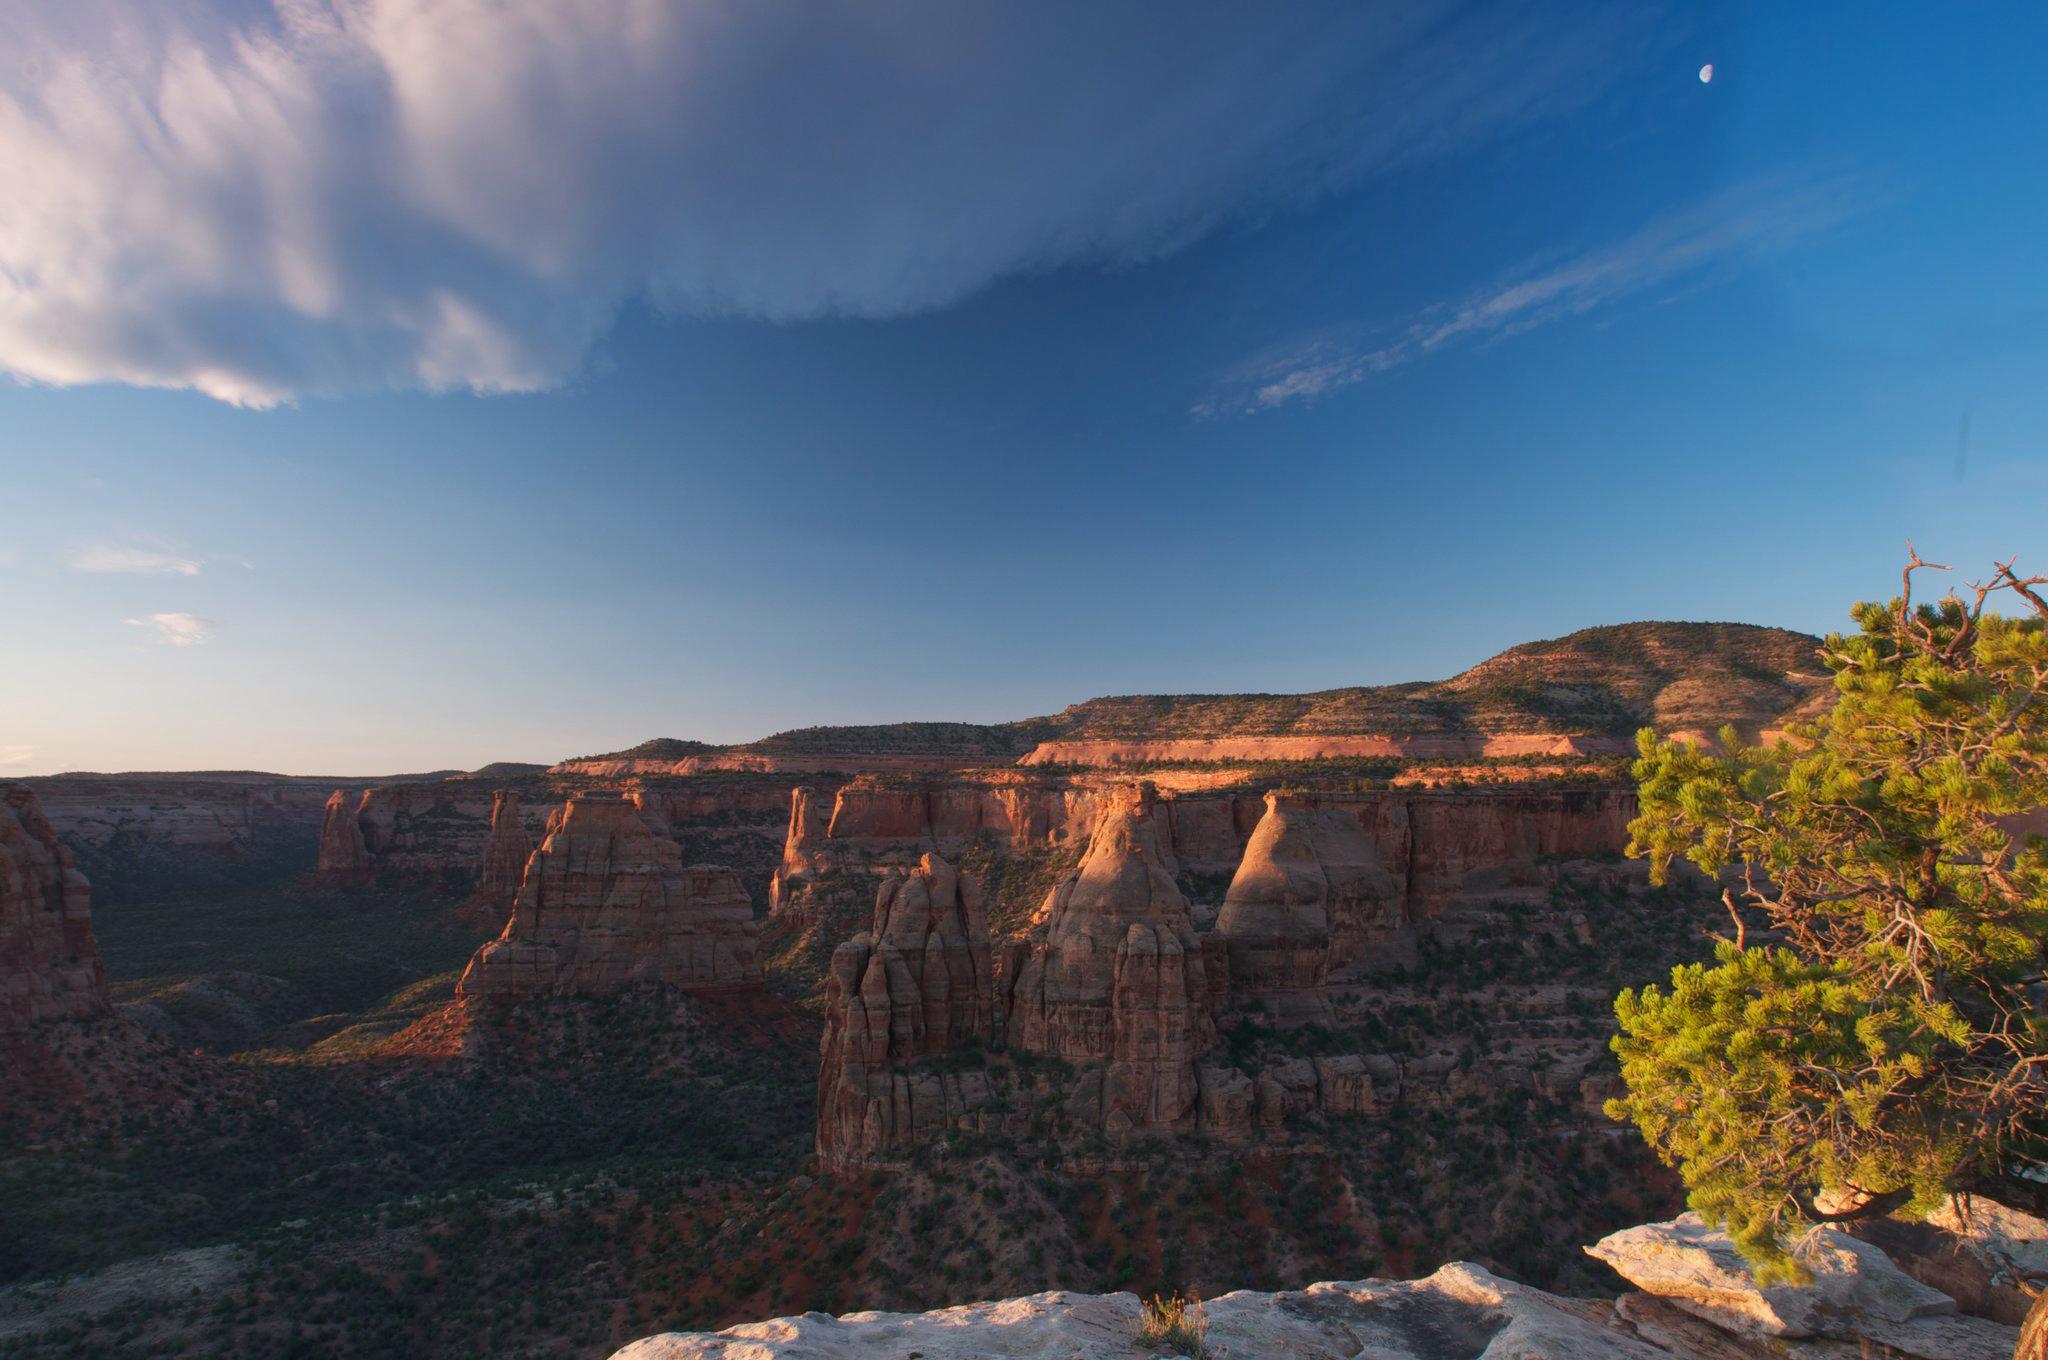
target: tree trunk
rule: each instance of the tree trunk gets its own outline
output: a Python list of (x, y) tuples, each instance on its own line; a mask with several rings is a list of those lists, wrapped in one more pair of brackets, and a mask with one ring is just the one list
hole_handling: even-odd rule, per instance
[(2014, 1360), (2048, 1360), (2048, 1289), (2037, 1294), (2022, 1324), (2014, 1354)]

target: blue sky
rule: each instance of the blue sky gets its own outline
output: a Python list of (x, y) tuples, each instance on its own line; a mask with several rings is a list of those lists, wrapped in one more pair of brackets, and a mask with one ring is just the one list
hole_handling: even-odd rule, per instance
[(1515, 642), (1635, 618), (1738, 619), (1820, 630), (1894, 582), (1904, 542), (1970, 569), (2015, 553), (2040, 565), (2048, 483), (2048, 113), (2039, 89), (2048, 20), (2036, 7), (1348, 7), (1020, 8), (999, 21), (917, 6), (791, 11), (591, 0), (556, 7), (359, 0), (280, 20), (263, 4), (186, 2), (149, 21), (0, 20), (0, 47), (38, 54), (0, 78), (0, 160), (26, 188), (0, 211), (0, 529), (0, 771), (235, 767), (347, 775), (562, 758), (665, 734), (734, 741), (808, 723), (1025, 717), (1100, 693), (1303, 689), (1447, 675)]

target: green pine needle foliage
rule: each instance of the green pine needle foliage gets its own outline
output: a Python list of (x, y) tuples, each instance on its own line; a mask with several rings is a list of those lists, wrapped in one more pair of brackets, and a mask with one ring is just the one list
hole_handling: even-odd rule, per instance
[[(1719, 750), (1639, 735), (1639, 811), (1629, 853), (1649, 859), (1658, 883), (1681, 860), (1722, 881), (1735, 925), (1713, 962), (1674, 969), (1670, 985), (1622, 993), (1615, 1041), (1628, 1094), (1608, 1104), (1610, 1116), (1633, 1121), (1658, 1154), (1681, 1171), (1692, 1207), (1725, 1228), (1765, 1281), (1802, 1277), (1789, 1249), (1832, 1205), (1926, 1214), (1951, 1192), (1981, 1188), (2040, 1165), (2048, 1140), (2048, 1017), (2043, 1005), (2044, 942), (2048, 942), (2048, 850), (2025, 826), (2048, 802), (2048, 610), (2031, 579), (2003, 569), (1968, 599), (1855, 606), (1856, 634), (1830, 636), (1821, 651), (1837, 691), (1831, 712), (1764, 746), (1724, 731)], [(2024, 617), (2003, 617), (1984, 607), (2004, 598), (2023, 605)]]

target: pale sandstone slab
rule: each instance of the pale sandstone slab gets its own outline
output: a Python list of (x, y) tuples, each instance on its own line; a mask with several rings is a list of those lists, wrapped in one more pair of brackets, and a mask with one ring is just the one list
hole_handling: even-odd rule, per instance
[(1613, 1234), (1587, 1250), (1634, 1285), (1734, 1334), (1766, 1340), (1869, 1343), (1918, 1360), (2006, 1360), (2016, 1340), (2016, 1329), (1980, 1318), (1958, 1315), (1955, 1299), (1905, 1274), (1879, 1247), (1833, 1230), (1820, 1230), (1798, 1256), (1813, 1278), (1809, 1284), (1761, 1287), (1727, 1235), (1689, 1213), (1669, 1222), (1645, 1225)]
[[(1670, 1354), (1609, 1325), (1609, 1306), (1565, 1300), (1496, 1278), (1478, 1266), (1456, 1264), (1420, 1281), (1324, 1283), (1281, 1293), (1234, 1292), (1207, 1303), (1209, 1351), (1216, 1355), (1273, 1360), (1662, 1360)], [(858, 1313), (835, 1318), (814, 1314), (740, 1326), (718, 1333), (673, 1333), (640, 1340), (616, 1353), (612, 1360), (907, 1360), (968, 1360), (972, 1357), (1011, 1357), (1035, 1360), (1128, 1360), (1172, 1352), (1136, 1343), (1142, 1305), (1130, 1294), (1092, 1295), (1053, 1292), (920, 1314)]]

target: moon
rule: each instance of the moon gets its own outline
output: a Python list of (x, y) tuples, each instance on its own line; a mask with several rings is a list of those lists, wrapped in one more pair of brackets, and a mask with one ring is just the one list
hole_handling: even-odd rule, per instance
[(1699, 68), (1698, 77), (1702, 84), (1711, 83), (1714, 75), (1714, 64), (1708, 63)]

